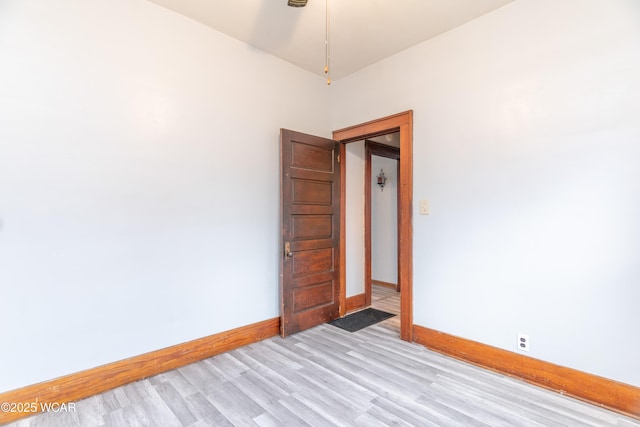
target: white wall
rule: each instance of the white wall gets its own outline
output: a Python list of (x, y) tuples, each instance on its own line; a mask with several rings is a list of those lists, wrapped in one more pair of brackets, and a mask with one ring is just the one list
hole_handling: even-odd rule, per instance
[[(398, 160), (372, 155), (371, 198), (371, 236), (372, 248), (371, 260), (372, 280), (376, 280), (389, 283), (397, 284), (397, 265), (398, 260), (397, 249), (398, 238), (397, 233), (397, 172)], [(382, 168), (387, 179), (385, 187), (381, 190), (377, 183), (377, 177)]]
[[(531, 334), (532, 356), (640, 386), (636, 361), (640, 346), (636, 337), (640, 243), (640, 168), (640, 79), (640, 4), (635, 0), (522, 0), (326, 87), (322, 79), (143, 0), (0, 1), (0, 334), (0, 392), (277, 316), (278, 312), (278, 128), (284, 127), (324, 136), (334, 129), (414, 108), (414, 200), (430, 198), (432, 215), (414, 217), (414, 305), (415, 323), (507, 349), (514, 349), (517, 330)], [(347, 288), (348, 296), (363, 291)]]
[(279, 127), (326, 136), (331, 135), (328, 89), (323, 79), (143, 0), (5, 0), (0, 3), (0, 337), (0, 392), (278, 316)]
[(346, 197), (345, 216), (346, 228), (345, 233), (346, 255), (346, 297), (364, 293), (364, 212), (365, 146), (364, 140), (346, 144)]
[(518, 331), (530, 334), (532, 357), (640, 386), (640, 371), (637, 366), (640, 341), (635, 339), (640, 321), (640, 262), (640, 78), (640, 3), (636, 0), (521, 0), (332, 84), (334, 130), (412, 108), (414, 112), (414, 200), (430, 199), (431, 216), (419, 216), (414, 202), (414, 320), (416, 324), (513, 351)]

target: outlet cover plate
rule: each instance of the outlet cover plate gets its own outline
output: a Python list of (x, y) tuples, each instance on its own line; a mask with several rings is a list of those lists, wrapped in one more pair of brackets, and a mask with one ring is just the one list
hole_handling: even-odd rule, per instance
[(528, 352), (530, 351), (530, 339), (528, 335), (519, 332), (517, 335), (517, 344), (518, 350)]

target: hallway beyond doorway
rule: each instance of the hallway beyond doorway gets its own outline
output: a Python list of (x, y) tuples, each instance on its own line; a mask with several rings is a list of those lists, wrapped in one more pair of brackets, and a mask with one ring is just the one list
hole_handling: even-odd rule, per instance
[(382, 323), (399, 334), (400, 332), (400, 293), (394, 289), (389, 287), (378, 285), (372, 282), (372, 302), (371, 307), (390, 313), (396, 314), (395, 316), (380, 323)]

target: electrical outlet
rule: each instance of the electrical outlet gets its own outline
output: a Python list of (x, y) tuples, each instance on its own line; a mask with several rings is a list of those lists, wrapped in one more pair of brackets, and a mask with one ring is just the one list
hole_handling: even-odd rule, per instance
[(523, 351), (529, 352), (530, 350), (530, 339), (528, 335), (518, 332), (517, 337), (518, 338), (517, 343), (518, 350)]

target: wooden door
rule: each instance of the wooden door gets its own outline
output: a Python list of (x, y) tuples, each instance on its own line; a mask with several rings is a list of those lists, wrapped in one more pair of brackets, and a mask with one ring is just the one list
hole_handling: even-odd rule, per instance
[(339, 143), (332, 140), (283, 129), (281, 135), (281, 332), (283, 337), (329, 321), (339, 317), (340, 215), (340, 190)]

